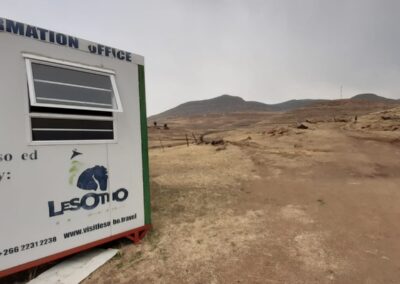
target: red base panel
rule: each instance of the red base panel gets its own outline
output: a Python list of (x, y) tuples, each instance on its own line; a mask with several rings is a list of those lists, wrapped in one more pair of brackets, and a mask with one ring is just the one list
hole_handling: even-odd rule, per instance
[(1, 271), (0, 272), (0, 278), (37, 266), (77, 253), (100, 245), (118, 239), (125, 237), (132, 241), (135, 244), (139, 242), (143, 239), (147, 232), (151, 229), (152, 225), (146, 225), (141, 227), (128, 231), (105, 238), (94, 242), (90, 243), (55, 254), (33, 261), (20, 265)]

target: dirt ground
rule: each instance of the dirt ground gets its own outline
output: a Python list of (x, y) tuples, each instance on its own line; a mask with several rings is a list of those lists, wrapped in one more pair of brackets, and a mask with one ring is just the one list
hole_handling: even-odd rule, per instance
[[(197, 124), (185, 119), (172, 121), (169, 130), (149, 128), (152, 148), (150, 148), (152, 209), (154, 230), (138, 245), (120, 243), (121, 253), (89, 277), (83, 283), (317, 283), (400, 283), (400, 130), (396, 129), (400, 109), (359, 116), (356, 123), (351, 119), (347, 122), (325, 121), (307, 124), (308, 129), (298, 129), (286, 119), (287, 115), (258, 115), (242, 114), (238, 124), (238, 116), (216, 116)], [(188, 148), (184, 140), (175, 143), (186, 134), (206, 132), (209, 128), (213, 130), (207, 138), (223, 138), (226, 145), (195, 144), (191, 140)], [(165, 140), (172, 136), (173, 144)], [(381, 116), (391, 116), (387, 120)]]

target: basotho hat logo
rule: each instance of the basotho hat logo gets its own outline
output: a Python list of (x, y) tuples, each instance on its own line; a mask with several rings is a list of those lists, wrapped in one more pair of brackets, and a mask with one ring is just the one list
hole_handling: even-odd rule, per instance
[[(71, 166), (69, 170), (69, 181), (70, 185), (76, 184), (77, 188), (84, 190), (91, 190), (95, 191), (99, 190), (99, 193), (91, 192), (86, 194), (80, 198), (78, 197), (70, 199), (72, 200), (60, 202), (60, 205), (56, 207), (54, 201), (48, 201), (49, 217), (55, 217), (53, 216), (63, 215), (65, 211), (75, 211), (80, 209), (91, 210), (100, 205), (108, 203), (111, 201), (121, 202), (127, 199), (129, 193), (126, 188), (121, 188), (114, 192), (113, 193), (107, 192), (108, 182), (108, 173), (107, 168), (101, 165), (96, 165), (92, 167), (88, 168), (81, 172), (80, 170), (84, 164), (76, 160), (71, 161)], [(71, 158), (71, 160), (83, 154), (74, 149)], [(79, 173), (79, 176), (75, 184), (75, 178)]]

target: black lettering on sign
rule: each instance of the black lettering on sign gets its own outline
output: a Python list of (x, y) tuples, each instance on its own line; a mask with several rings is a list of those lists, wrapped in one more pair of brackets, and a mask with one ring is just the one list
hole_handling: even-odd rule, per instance
[(105, 48), (105, 56), (109, 57), (110, 56), (111, 48), (107, 46)]
[(117, 54), (117, 58), (121, 60), (125, 59), (124, 52), (122, 51), (118, 51)]
[[(10, 33), (23, 36), (64, 46), (67, 46), (71, 48), (79, 49), (79, 39), (75, 37), (70, 36), (45, 29), (37, 27), (6, 19), (0, 18), (0, 31), (6, 31)], [(87, 46), (90, 53), (108, 57), (118, 59), (123, 61), (132, 62), (132, 54), (128, 52), (109, 47), (104, 45), (98, 44), (91, 44)]]
[(13, 160), (13, 155), (10, 153), (6, 153), (4, 154), (0, 154), (0, 162), (6, 161), (4, 162), (9, 162)]
[(36, 39), (40, 38), (38, 36), (38, 34), (36, 28), (28, 25), (26, 28), (25, 36), (26, 35), (28, 37), (32, 37)]
[(97, 51), (96, 46), (92, 45), (89, 45), (88, 48), (90, 53), (96, 53)]
[[(90, 210), (96, 208), (99, 203), (99, 198), (97, 194), (93, 193), (87, 193), (89, 194), (84, 195), (81, 201), (81, 206), (83, 209)], [(89, 198), (93, 198), (93, 202), (91, 205), (90, 202), (88, 200)]]
[(126, 61), (131, 62), (132, 62), (132, 54), (128, 52), (126, 52)]
[[(112, 199), (119, 202), (124, 201), (128, 196), (128, 191), (126, 189), (122, 188), (116, 191), (112, 194)], [(122, 193), (122, 196), (119, 194)]]
[(104, 46), (99, 44), (97, 50), (99, 51), (97, 52), (99, 55), (103, 55), (102, 54), (104, 50)]
[(16, 22), (10, 20), (6, 20), (6, 28), (7, 32), (22, 35), (24, 35), (24, 25), (22, 23)]
[(40, 40), (46, 41), (44, 40), (46, 40), (46, 36), (48, 32), (48, 30), (40, 28), (37, 28), (37, 29), (39, 32), (40, 36)]
[(38, 154), (37, 150), (32, 151), (34, 152), (28, 153), (23, 153), (21, 154), (21, 158), (23, 161), (30, 160), (37, 160), (38, 158)]
[(131, 53), (120, 50), (99, 44), (95, 45), (88, 45), (88, 49), (90, 53), (101, 55), (103, 56), (116, 58), (120, 60), (131, 62), (132, 62), (132, 55)]
[(55, 35), (53, 31), (49, 31), (49, 41), (53, 43), (55, 42)]
[(66, 45), (67, 43), (67, 37), (63, 34), (56, 34), (56, 40), (58, 44), (62, 45)]
[(3, 180), (10, 180), (11, 178), (11, 172), (0, 172), (0, 182)]
[(68, 43), (69, 47), (70, 47), (78, 49), (79, 47), (79, 42), (78, 38), (70, 36), (68, 36)]
[(87, 210), (91, 210), (95, 208), (99, 205), (103, 205), (110, 202), (121, 202), (125, 201), (128, 197), (129, 192), (125, 188), (121, 188), (111, 194), (107, 192), (101, 193), (93, 193), (93, 192), (85, 194), (81, 199), (77, 198), (74, 198), (68, 201), (60, 202), (60, 206), (55, 206), (55, 201), (48, 201), (49, 217), (55, 217), (53, 216), (63, 215), (65, 211), (75, 211), (81, 208)]

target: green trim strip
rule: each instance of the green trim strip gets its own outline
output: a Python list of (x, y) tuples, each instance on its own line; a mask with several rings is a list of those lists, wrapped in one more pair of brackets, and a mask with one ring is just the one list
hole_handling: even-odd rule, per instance
[(145, 80), (144, 65), (138, 65), (139, 89), (140, 110), (141, 130), (142, 152), (142, 157), (143, 179), (144, 201), (145, 224), (150, 226), (151, 222), (151, 210), (150, 193), (149, 170), (148, 145), (147, 121), (146, 106)]

